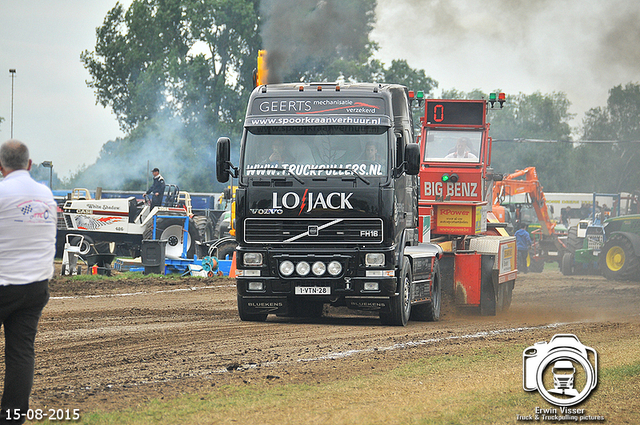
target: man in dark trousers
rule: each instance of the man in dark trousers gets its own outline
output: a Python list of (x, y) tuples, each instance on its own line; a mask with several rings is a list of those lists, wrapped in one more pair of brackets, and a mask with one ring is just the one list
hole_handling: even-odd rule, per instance
[(153, 182), (151, 186), (147, 191), (146, 194), (151, 194), (152, 198), (151, 203), (151, 208), (157, 206), (161, 206), (164, 194), (165, 188), (165, 182), (162, 176), (161, 176), (158, 168), (154, 168), (152, 171), (153, 176)]
[(0, 409), (0, 424), (24, 424), (29, 407), (29, 399), (33, 383), (35, 360), (34, 344), (39, 320), (43, 309), (49, 300), (48, 280), (53, 277), (56, 236), (57, 205), (49, 188), (33, 180), (29, 173), (31, 166), (28, 148), (20, 141), (10, 140), (0, 145), (0, 171), (4, 177), (0, 184), (0, 319), (5, 333), (5, 377)]
[(527, 225), (524, 223), (519, 223), (518, 229), (515, 233), (517, 250), (517, 266), (518, 270), (524, 273), (528, 273), (527, 262), (527, 258), (532, 242), (531, 238), (529, 234), (526, 229)]

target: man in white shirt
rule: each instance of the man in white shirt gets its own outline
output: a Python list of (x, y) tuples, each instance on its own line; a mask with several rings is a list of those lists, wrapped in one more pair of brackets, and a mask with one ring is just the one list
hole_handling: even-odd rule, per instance
[(0, 423), (23, 424), (29, 408), (29, 399), (33, 383), (35, 360), (34, 343), (40, 316), (49, 299), (48, 281), (53, 276), (54, 270), (57, 207), (50, 189), (32, 179), (29, 173), (31, 163), (27, 146), (16, 140), (10, 140), (0, 145), (0, 171), (4, 177), (0, 184), (0, 321), (4, 327), (5, 341), (5, 370), (4, 389), (1, 401)]
[(457, 140), (456, 146), (454, 151), (445, 156), (446, 159), (455, 158), (464, 158), (468, 159), (477, 160), (477, 156), (473, 154), (470, 150), (470, 143), (469, 139), (465, 137), (462, 137)]

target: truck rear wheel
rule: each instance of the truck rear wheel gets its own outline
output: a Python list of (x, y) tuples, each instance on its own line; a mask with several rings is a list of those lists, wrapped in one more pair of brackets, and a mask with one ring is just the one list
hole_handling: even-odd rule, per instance
[(436, 259), (434, 266), (432, 281), (432, 292), (431, 296), (433, 298), (427, 303), (412, 306), (411, 315), (411, 319), (418, 321), (438, 321), (440, 317), (441, 307), (441, 291), (440, 274), (439, 263)]
[(390, 313), (380, 313), (381, 322), (385, 325), (402, 326), (406, 326), (410, 316), (411, 310), (411, 289), (412, 275), (409, 260), (405, 257), (403, 260), (403, 264), (398, 282), (398, 295), (390, 298)]
[(497, 312), (502, 313), (507, 311), (510, 307), (512, 300), (512, 293), (515, 282), (514, 280), (503, 283), (499, 285), (496, 304), (497, 304)]
[(629, 279), (637, 275), (639, 268), (639, 260), (629, 239), (622, 235), (613, 234), (605, 244), (599, 256), (599, 266), (603, 276), (609, 279), (618, 280)]

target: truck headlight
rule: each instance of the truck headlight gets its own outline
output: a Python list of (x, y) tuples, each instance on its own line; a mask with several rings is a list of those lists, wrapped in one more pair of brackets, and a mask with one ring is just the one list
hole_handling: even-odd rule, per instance
[(331, 261), (328, 266), (327, 269), (330, 275), (334, 276), (338, 276), (342, 271), (342, 266), (340, 262), (336, 261)]
[(302, 261), (297, 264), (295, 269), (298, 274), (302, 276), (306, 276), (310, 271), (310, 265), (306, 261)]
[(326, 271), (327, 267), (326, 266), (323, 262), (319, 261), (318, 261), (313, 264), (312, 269), (313, 273), (317, 276), (319, 276), (323, 275)]
[(284, 276), (288, 276), (292, 275), (295, 269), (294, 265), (291, 261), (287, 260), (286, 260), (282, 262), (281, 262), (279, 267), (280, 273)]
[(367, 253), (365, 257), (365, 265), (368, 267), (376, 267), (383, 266), (385, 263), (385, 257), (384, 253)]
[(262, 266), (263, 264), (263, 257), (262, 253), (256, 253), (248, 252), (243, 255), (244, 265), (247, 266)]

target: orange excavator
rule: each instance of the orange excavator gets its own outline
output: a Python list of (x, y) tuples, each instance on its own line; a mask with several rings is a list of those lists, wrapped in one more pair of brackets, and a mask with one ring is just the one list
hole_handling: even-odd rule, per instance
[[(559, 234), (555, 230), (556, 223), (551, 220), (542, 186), (539, 181), (535, 167), (528, 167), (523, 170), (518, 170), (511, 174), (504, 176), (502, 181), (495, 181), (493, 189), (493, 212), (500, 222), (506, 222), (508, 215), (504, 205), (507, 200), (516, 195), (525, 194), (525, 203), (532, 205), (541, 227), (534, 230), (529, 229), (535, 243), (529, 257), (529, 265), (534, 272), (543, 272), (545, 262), (561, 261), (562, 256), (565, 246), (559, 238)], [(516, 215), (515, 219), (516, 223), (521, 223), (520, 211), (518, 207), (515, 211)]]

